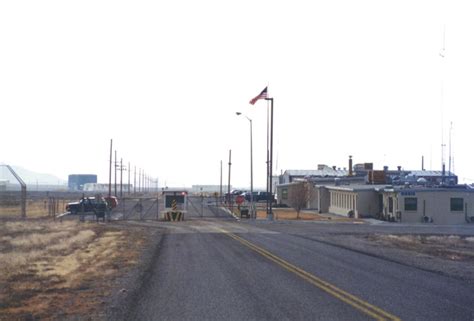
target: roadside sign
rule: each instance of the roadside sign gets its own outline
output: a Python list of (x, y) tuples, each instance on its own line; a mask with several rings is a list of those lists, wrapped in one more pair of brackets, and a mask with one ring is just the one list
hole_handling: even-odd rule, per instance
[(238, 205), (242, 205), (240, 204), (244, 203), (245, 199), (244, 196), (240, 195), (238, 195), (235, 200), (235, 201)]

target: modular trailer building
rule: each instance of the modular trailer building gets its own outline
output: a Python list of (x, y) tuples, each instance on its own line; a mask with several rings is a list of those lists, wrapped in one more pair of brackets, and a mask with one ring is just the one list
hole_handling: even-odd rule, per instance
[(68, 176), (68, 188), (71, 190), (83, 190), (85, 184), (90, 183), (97, 183), (97, 175), (93, 174), (72, 174)]
[(383, 202), (383, 209), (380, 218), (387, 220), (397, 221), (409, 223), (415, 223), (419, 222), (441, 224), (455, 224), (474, 223), (474, 190), (466, 186), (458, 186), (449, 188), (386, 188), (381, 191)]
[(320, 185), (305, 181), (278, 185), (278, 203), (290, 205), (288, 198), (288, 191), (293, 186), (300, 183), (309, 184), (307, 189), (308, 197), (306, 208), (316, 210), (320, 213), (327, 213), (358, 218), (371, 217), (383, 220), (407, 223), (461, 224), (474, 223), (474, 189), (468, 186), (460, 185), (448, 187), (442, 187), (432, 188), (420, 186), (410, 186), (364, 185), (359, 184), (338, 186), (332, 185)]

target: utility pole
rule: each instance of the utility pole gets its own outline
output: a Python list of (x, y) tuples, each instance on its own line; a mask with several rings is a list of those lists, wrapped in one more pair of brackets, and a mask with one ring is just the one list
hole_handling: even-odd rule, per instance
[(136, 181), (136, 175), (137, 177), (136, 172), (136, 166), (134, 166), (134, 196), (136, 193), (136, 186), (137, 188)]
[(114, 189), (114, 195), (117, 196), (117, 152), (115, 149), (115, 161), (114, 163), (115, 167), (114, 165), (115, 172)]
[(113, 141), (111, 138), (110, 143), (110, 149), (109, 166), (109, 184), (108, 193), (109, 199), (111, 196), (111, 184), (112, 166), (112, 145)]
[(120, 164), (120, 198), (124, 197), (123, 196), (123, 168), (122, 164), (123, 166), (123, 160), (121, 157)]
[(228, 173), (228, 192), (227, 197), (228, 205), (232, 212), (232, 198), (230, 194), (231, 170), (231, 164), (232, 166), (231, 159), (231, 150), (229, 150), (229, 159), (228, 166), (229, 164)]
[(130, 169), (130, 162), (128, 162), (128, 195), (130, 195), (130, 174), (131, 176)]
[(141, 191), (141, 171), (143, 171), (139, 168), (138, 183), (138, 193), (142, 192)]

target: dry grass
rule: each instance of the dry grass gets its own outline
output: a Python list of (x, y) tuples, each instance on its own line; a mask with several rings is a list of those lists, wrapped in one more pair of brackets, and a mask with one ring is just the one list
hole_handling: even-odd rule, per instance
[(436, 256), (455, 261), (470, 261), (474, 262), (474, 237), (465, 237), (454, 235), (447, 236), (443, 235), (381, 235), (380, 234), (367, 236), (371, 241), (388, 246), (400, 248), (426, 254)]
[[(55, 222), (49, 221), (20, 221), (18, 222), (6, 222), (0, 225), (0, 282), (0, 320), (9, 320), (22, 319), (32, 315), (45, 320), (54, 319), (59, 314), (87, 314), (96, 309), (101, 297), (106, 296), (109, 282), (119, 271), (119, 267), (124, 271), (137, 261), (139, 250), (144, 243), (144, 237), (127, 229), (119, 230), (109, 225), (92, 223), (81, 223), (74, 221)], [(66, 308), (65, 302), (75, 302)]]
[[(39, 218), (48, 216), (48, 198), (32, 200), (27, 200), (26, 209), (26, 216), (29, 218)], [(21, 209), (20, 205), (14, 206), (10, 206), (0, 205), (0, 217), (20, 217), (21, 213)], [(68, 202), (78, 201), (74, 199), (72, 200), (60, 200), (58, 203), (57, 214), (65, 212), (65, 207)]]

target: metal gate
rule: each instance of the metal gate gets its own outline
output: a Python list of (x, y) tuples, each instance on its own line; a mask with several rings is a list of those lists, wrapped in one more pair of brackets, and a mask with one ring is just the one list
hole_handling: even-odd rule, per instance
[(156, 197), (150, 197), (142, 196), (140, 197), (124, 197), (118, 199), (118, 206), (114, 208), (111, 212), (111, 220), (158, 220), (159, 218), (160, 207), (159, 203), (160, 199)]

